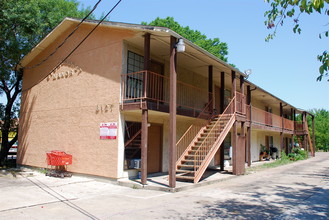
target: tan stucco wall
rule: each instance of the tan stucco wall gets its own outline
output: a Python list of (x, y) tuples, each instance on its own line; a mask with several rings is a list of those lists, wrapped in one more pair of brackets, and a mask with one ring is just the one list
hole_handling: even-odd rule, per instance
[[(92, 27), (81, 27), (67, 43), (53, 56), (38, 68), (24, 70), (23, 89), (20, 122), (18, 163), (31, 166), (46, 167), (46, 152), (52, 150), (62, 150), (73, 155), (73, 164), (68, 166), (68, 170), (74, 172), (118, 178), (118, 140), (100, 140), (99, 133), (99, 124), (106, 122), (117, 122), (120, 130), (119, 116), (120, 86), (121, 63), (123, 51), (122, 47), (123, 43), (122, 39), (133, 34), (129, 32), (98, 28), (65, 63), (48, 77), (43, 79), (60, 60), (67, 55), (78, 42), (90, 31)], [(33, 64), (37, 63), (53, 50), (64, 38), (69, 33), (66, 32), (34, 60)]]
[(265, 145), (266, 145), (265, 140), (266, 142), (266, 136), (273, 136), (273, 146), (277, 147), (278, 149), (278, 154), (280, 157), (280, 133), (276, 132), (272, 132), (259, 130), (254, 130), (253, 128), (251, 135), (251, 160), (254, 161), (259, 161), (259, 156), (261, 148), (260, 144)]

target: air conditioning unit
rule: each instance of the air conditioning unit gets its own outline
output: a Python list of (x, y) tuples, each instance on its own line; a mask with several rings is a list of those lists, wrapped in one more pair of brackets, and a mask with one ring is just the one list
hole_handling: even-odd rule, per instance
[(132, 159), (131, 161), (130, 159), (130, 164), (129, 168), (138, 169), (142, 168), (141, 167), (141, 159)]

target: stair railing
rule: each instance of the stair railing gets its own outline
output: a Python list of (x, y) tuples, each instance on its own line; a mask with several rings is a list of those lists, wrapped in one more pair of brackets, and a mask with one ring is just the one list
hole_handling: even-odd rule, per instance
[[(126, 122), (125, 125), (125, 129), (126, 133), (125, 142), (125, 147), (129, 145), (141, 132), (141, 130), (140, 123), (138, 122), (134, 122), (132, 123), (128, 126)], [(126, 139), (127, 137), (128, 139), (128, 140)]]
[[(194, 175), (195, 177), (199, 174), (198, 171), (200, 169), (203, 162), (214, 145), (221, 133), (223, 129), (226, 125), (229, 120), (230, 119), (235, 115), (236, 105), (235, 97), (234, 97), (224, 111), (219, 117), (206, 136), (200, 145), (195, 154), (193, 163), (194, 169)], [(225, 124), (220, 124), (225, 121)], [(223, 119), (227, 116), (226, 120)]]
[(127, 146), (132, 142), (133, 142), (136, 137), (140, 134), (142, 129), (141, 128), (138, 132), (125, 143), (125, 148)]
[(182, 136), (178, 141), (176, 144), (177, 154), (177, 162), (181, 160), (185, 152), (191, 144), (193, 141), (198, 135), (204, 126), (206, 126), (212, 117), (212, 113), (208, 111), (211, 107), (212, 110), (212, 100), (207, 103), (207, 104), (204, 108), (199, 114), (197, 118), (195, 118), (193, 122)]
[(311, 152), (311, 155), (314, 156), (315, 155), (313, 145), (311, 138), (311, 137), (308, 126), (307, 122), (306, 121), (305, 127), (306, 133), (307, 131), (308, 140)]

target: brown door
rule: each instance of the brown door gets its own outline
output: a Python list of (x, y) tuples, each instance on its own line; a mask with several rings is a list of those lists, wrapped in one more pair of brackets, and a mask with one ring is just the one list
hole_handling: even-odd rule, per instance
[(161, 171), (161, 166), (162, 162), (161, 158), (162, 152), (162, 126), (153, 124), (149, 127), (148, 132), (148, 148), (147, 165), (148, 173), (162, 172)]

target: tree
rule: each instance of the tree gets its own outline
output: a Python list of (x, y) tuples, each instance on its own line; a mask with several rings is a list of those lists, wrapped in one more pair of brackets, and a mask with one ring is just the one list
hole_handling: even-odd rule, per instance
[[(315, 130), (314, 129), (315, 135), (316, 149), (318, 150), (329, 151), (329, 111), (328, 111), (324, 109), (312, 109), (310, 112), (315, 116), (314, 120), (314, 124)], [(310, 128), (312, 123), (310, 118), (308, 118), (308, 124)]]
[(9, 141), (8, 136), (10, 131), (17, 130), (17, 123), (19, 104), (18, 100), (20, 96), (21, 90), (22, 74), (23, 70), (18, 68), (20, 60), (65, 17), (77, 17), (81, 18), (87, 16), (90, 8), (78, 10), (79, 3), (74, 0), (6, 0), (0, 2), (0, 58), (0, 93), (6, 96), (7, 104), (1, 104), (1, 125), (2, 139), (0, 155), (0, 166), (3, 165), (5, 159), (11, 146), (17, 141), (17, 134), (13, 139)]
[(179, 24), (179, 23), (175, 21), (173, 17), (168, 17), (164, 19), (158, 17), (154, 20), (149, 23), (145, 22), (142, 22), (143, 25), (149, 25), (154, 26), (165, 27), (169, 28), (195, 44), (206, 50), (217, 57), (226, 62), (227, 62), (228, 48), (227, 44), (223, 42), (221, 42), (219, 38), (210, 39), (199, 31), (190, 29), (189, 26), (184, 27)]
[[(271, 4), (271, 9), (265, 12), (265, 17), (268, 19), (264, 22), (268, 29), (274, 29), (273, 33), (270, 34), (266, 37), (266, 41), (268, 41), (274, 37), (279, 26), (283, 26), (285, 20), (288, 19), (292, 20), (294, 24), (293, 32), (300, 34), (301, 30), (299, 19), (302, 14), (306, 14), (310, 15), (314, 13), (324, 14), (325, 16), (329, 16), (329, 11), (326, 7), (328, 6), (329, 0), (265, 0), (266, 2)], [(325, 50), (322, 54), (317, 56), (317, 58), (321, 64), (319, 68), (319, 72), (320, 74), (317, 78), (318, 81), (321, 81), (323, 77), (329, 77), (329, 53)], [(327, 30), (322, 33), (319, 33), (319, 38), (325, 37), (329, 37), (329, 31)]]

